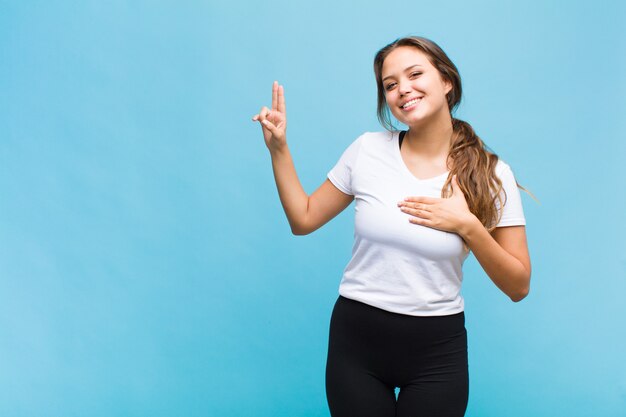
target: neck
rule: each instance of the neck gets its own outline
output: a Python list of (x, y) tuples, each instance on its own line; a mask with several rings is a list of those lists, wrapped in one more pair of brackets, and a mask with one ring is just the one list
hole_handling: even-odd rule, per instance
[(440, 119), (424, 125), (420, 125), (410, 126), (404, 140), (410, 151), (418, 154), (422, 157), (430, 159), (447, 158), (450, 149), (453, 131), (452, 124), (452, 120), (450, 115), (447, 111)]

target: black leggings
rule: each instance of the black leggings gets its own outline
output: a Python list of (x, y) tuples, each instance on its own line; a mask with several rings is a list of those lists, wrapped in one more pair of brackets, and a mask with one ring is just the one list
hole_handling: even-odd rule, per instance
[[(448, 316), (418, 317), (393, 313), (340, 296), (335, 305), (331, 319), (328, 356), (326, 371), (326, 393), (332, 417), (461, 417), (465, 413), (468, 397), (467, 339), (463, 312)], [(401, 388), (396, 400), (395, 392), (396, 386)]]

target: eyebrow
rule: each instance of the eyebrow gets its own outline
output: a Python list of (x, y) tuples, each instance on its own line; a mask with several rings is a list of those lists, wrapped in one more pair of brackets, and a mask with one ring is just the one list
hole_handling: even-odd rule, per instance
[[(421, 67), (421, 65), (417, 64), (407, 67), (404, 71), (406, 71), (405, 72), (415, 67)], [(389, 76), (383, 78), (382, 81), (384, 81), (388, 79), (393, 77), (393, 75), (389, 75)]]

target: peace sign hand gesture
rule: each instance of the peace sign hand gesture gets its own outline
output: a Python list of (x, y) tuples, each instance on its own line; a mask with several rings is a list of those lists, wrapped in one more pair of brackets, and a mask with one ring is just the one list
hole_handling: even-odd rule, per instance
[(284, 87), (275, 81), (272, 87), (272, 108), (262, 107), (261, 111), (251, 119), (261, 123), (264, 138), (266, 145), (270, 151), (279, 149), (286, 145), (286, 127), (287, 123), (284, 93)]

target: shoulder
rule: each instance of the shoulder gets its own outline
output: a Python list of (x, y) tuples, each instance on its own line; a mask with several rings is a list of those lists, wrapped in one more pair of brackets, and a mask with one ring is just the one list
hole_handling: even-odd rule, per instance
[(344, 151), (344, 156), (355, 157), (364, 149), (376, 152), (382, 150), (387, 147), (391, 147), (391, 143), (397, 143), (398, 132), (392, 132), (386, 131), (384, 132), (365, 132), (355, 139)]
[(517, 181), (513, 172), (510, 166), (505, 161), (499, 160), (495, 168), (495, 174), (500, 180), (505, 191), (509, 192), (514, 189), (517, 189)]
[(513, 177), (513, 173), (511, 168), (510, 165), (501, 159), (499, 159), (496, 165), (495, 170), (495, 174), (501, 179), (504, 177)]
[(366, 142), (383, 143), (387, 143), (393, 141), (397, 136), (399, 132), (397, 131), (379, 131), (377, 132), (365, 132), (359, 136), (360, 137), (356, 139)]
[(511, 170), (510, 165), (509, 165), (504, 161), (502, 159), (498, 159), (495, 169), (496, 174), (498, 174), (506, 170)]
[(518, 226), (525, 225), (525, 219), (523, 211), (522, 203), (517, 181), (510, 166), (506, 162), (499, 160), (496, 166), (495, 173), (502, 183), (503, 201), (496, 201), (496, 207), (502, 215), (496, 227), (513, 226)]
[(366, 132), (360, 135), (353, 143), (360, 147), (373, 148), (383, 148), (391, 146), (392, 143), (397, 143), (398, 131), (382, 131), (380, 132)]

